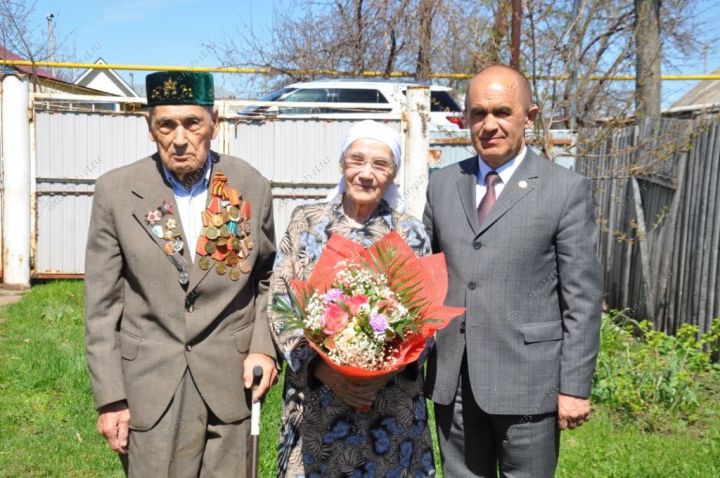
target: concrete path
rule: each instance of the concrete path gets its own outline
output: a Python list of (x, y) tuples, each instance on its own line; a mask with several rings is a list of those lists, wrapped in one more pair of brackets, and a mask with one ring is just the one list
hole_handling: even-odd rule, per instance
[(14, 303), (18, 302), (22, 298), (24, 291), (0, 289), (0, 307)]

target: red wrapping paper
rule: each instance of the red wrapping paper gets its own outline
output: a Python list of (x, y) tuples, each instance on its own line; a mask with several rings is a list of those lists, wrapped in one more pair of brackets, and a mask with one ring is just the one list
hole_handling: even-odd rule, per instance
[[(316, 290), (323, 293), (330, 288), (337, 272), (336, 266), (340, 261), (361, 259), (368, 264), (373, 264), (371, 257), (381, 247), (392, 246), (395, 250), (395, 257), (399, 260), (406, 260), (402, 273), (414, 276), (414, 282), (420, 282), (416, 298), (428, 302), (420, 313), (420, 319), (433, 319), (420, 325), (419, 332), (406, 336), (398, 351), (394, 365), (380, 370), (370, 370), (358, 367), (340, 365), (331, 360), (315, 343), (308, 339), (310, 345), (329, 366), (345, 376), (357, 378), (370, 378), (393, 373), (418, 359), (425, 348), (426, 339), (433, 337), (436, 331), (447, 326), (452, 319), (464, 313), (466, 308), (443, 306), (448, 287), (447, 270), (444, 254), (440, 253), (418, 258), (413, 251), (396, 231), (392, 231), (367, 249), (348, 239), (336, 234), (330, 238), (313, 271), (307, 281), (293, 280), (290, 283), (297, 297), (302, 297), (304, 291)], [(388, 277), (390, 288), (394, 289), (400, 279), (392, 276)], [(372, 268), (378, 273), (377, 267)]]

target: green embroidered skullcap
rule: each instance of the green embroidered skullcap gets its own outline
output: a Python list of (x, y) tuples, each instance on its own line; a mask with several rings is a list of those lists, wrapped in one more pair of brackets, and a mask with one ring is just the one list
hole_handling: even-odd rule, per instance
[(214, 86), (212, 74), (200, 72), (168, 71), (170, 72), (158, 72), (147, 75), (146, 82), (147, 106), (170, 105), (189, 105), (214, 106)]

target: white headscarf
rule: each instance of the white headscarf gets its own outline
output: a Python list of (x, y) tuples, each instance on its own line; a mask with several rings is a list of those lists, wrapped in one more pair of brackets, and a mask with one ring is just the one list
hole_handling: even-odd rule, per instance
[[(353, 125), (344, 138), (343, 138), (339, 160), (341, 162), (346, 151), (355, 140), (362, 139), (370, 139), (378, 141), (388, 146), (392, 153), (396, 171), (400, 166), (402, 158), (402, 139), (396, 131), (384, 124), (371, 120), (364, 120)], [(404, 209), (403, 199), (400, 193), (398, 185), (393, 182), (386, 187), (383, 198), (392, 209), (402, 212)], [(330, 192), (326, 198), (327, 201), (332, 201), (345, 192), (345, 178), (341, 176), (337, 186)]]

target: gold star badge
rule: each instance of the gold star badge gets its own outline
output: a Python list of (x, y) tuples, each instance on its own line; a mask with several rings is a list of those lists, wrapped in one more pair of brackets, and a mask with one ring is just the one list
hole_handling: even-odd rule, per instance
[(176, 88), (177, 84), (174, 80), (170, 79), (168, 79), (164, 82), (163, 86), (164, 94), (167, 96), (171, 94), (175, 95), (176, 91)]

